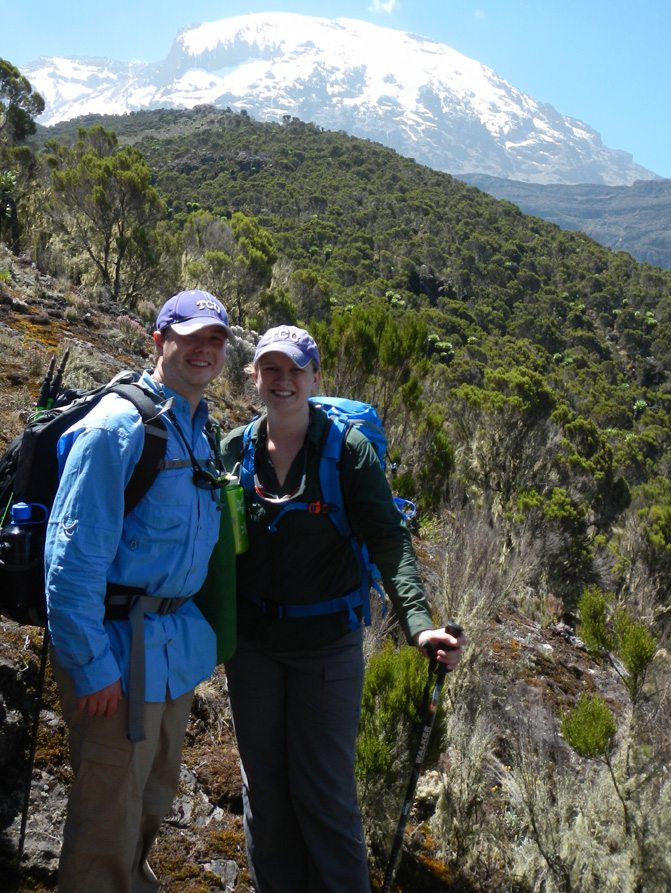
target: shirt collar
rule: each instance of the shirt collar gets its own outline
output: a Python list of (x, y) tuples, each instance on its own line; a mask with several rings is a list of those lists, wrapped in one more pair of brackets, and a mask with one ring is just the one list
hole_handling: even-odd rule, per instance
[[(140, 384), (148, 387), (156, 393), (167, 398), (173, 398), (173, 408), (180, 419), (186, 416), (191, 419), (191, 407), (189, 401), (183, 396), (179, 394), (163, 383), (159, 384), (152, 378), (150, 370), (144, 370), (140, 378)], [(193, 417), (193, 425), (195, 429), (198, 426), (203, 426), (208, 417), (209, 413), (208, 405), (206, 399), (201, 399), (197, 407)]]

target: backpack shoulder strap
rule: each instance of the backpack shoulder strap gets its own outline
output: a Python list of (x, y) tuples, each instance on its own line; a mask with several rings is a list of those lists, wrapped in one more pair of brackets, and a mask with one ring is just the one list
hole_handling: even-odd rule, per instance
[(165, 455), (168, 435), (165, 424), (160, 416), (161, 399), (136, 383), (114, 384), (110, 390), (130, 402), (138, 411), (143, 421), (145, 437), (141, 454), (129, 481), (124, 494), (124, 514), (128, 514), (136, 506), (152, 485), (158, 473), (161, 462)]
[(340, 419), (333, 417), (329, 417), (326, 430), (322, 444), (319, 465), (319, 479), (323, 502), (328, 506), (328, 515), (335, 527), (342, 536), (350, 536), (351, 531), (345, 510), (340, 478), (341, 457), (348, 425)]
[(322, 447), (319, 470), (322, 497), (328, 508), (328, 516), (340, 534), (348, 538), (359, 563), (361, 573), (359, 590), (354, 595), (357, 600), (355, 604), (361, 606), (365, 625), (371, 625), (369, 590), (372, 585), (381, 597), (382, 614), (385, 614), (384, 594), (379, 584), (380, 575), (376, 566), (371, 563), (365, 543), (360, 542), (352, 531), (344, 504), (341, 482), (341, 459), (348, 431), (354, 426), (337, 417), (329, 416), (329, 424)]
[(240, 465), (239, 482), (243, 489), (249, 492), (254, 491), (255, 461), (255, 442), (252, 435), (253, 435), (255, 428), (261, 417), (256, 417), (246, 425), (242, 434), (241, 443), (241, 452), (238, 460)]
[(204, 427), (204, 432), (208, 442), (210, 449), (218, 474), (222, 473), (224, 468), (223, 460), (221, 452), (221, 426), (209, 416)]

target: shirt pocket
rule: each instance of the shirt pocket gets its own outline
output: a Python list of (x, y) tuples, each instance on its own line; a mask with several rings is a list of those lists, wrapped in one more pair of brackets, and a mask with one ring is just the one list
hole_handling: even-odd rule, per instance
[(190, 469), (169, 469), (160, 472), (152, 486), (125, 520), (125, 530), (127, 538), (142, 543), (159, 538), (163, 541), (167, 540), (183, 541), (189, 530), (194, 529), (196, 508), (198, 502), (196, 489), (193, 483)]

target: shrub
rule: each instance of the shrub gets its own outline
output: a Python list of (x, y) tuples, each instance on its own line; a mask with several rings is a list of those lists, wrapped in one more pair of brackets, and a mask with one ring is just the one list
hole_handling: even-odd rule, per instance
[(600, 697), (593, 695), (582, 695), (575, 706), (566, 716), (562, 722), (562, 732), (569, 745), (581, 756), (587, 758), (603, 758), (609, 753), (612, 747), (616, 732), (616, 724), (612, 713), (605, 702)]
[[(362, 711), (356, 749), (356, 772), (362, 816), (374, 852), (386, 849), (393, 822), (398, 815), (419, 743), (418, 734), (422, 718), (422, 693), (426, 681), (427, 661), (416, 648), (404, 647), (398, 650), (389, 642), (369, 659), (365, 677), (362, 700)], [(437, 759), (444, 730), (444, 706), (440, 703), (424, 763), (426, 767)]]
[(613, 647), (613, 638), (607, 626), (607, 615), (608, 599), (598, 586), (591, 586), (584, 589), (578, 604), (580, 623), (579, 632), (590, 652), (602, 655)]

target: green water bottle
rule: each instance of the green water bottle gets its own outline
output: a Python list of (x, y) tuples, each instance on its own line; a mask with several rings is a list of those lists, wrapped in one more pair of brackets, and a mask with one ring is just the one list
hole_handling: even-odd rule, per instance
[(245, 553), (248, 549), (248, 539), (245, 508), (244, 491), (237, 478), (232, 477), (224, 489), (225, 496), (230, 513), (235, 551), (236, 556)]

